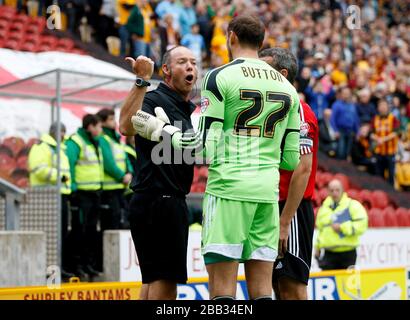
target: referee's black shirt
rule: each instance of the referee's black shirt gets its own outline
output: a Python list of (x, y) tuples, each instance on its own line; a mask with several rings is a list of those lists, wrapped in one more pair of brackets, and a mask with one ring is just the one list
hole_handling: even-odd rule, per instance
[[(135, 172), (131, 185), (131, 189), (135, 192), (140, 193), (158, 193), (179, 195), (184, 196), (190, 192), (193, 176), (193, 164), (174, 164), (174, 157), (172, 156), (171, 164), (154, 164), (151, 158), (151, 152), (153, 148), (157, 143), (147, 140), (136, 134), (135, 139), (137, 158)], [(178, 94), (170, 88), (165, 83), (160, 83), (157, 89), (146, 93), (142, 106), (142, 110), (155, 116), (154, 108), (159, 106), (162, 107), (173, 125), (175, 120), (182, 122), (182, 132), (192, 129), (192, 125), (190, 116), (195, 109), (195, 105), (190, 101), (186, 101)], [(172, 149), (172, 154), (174, 153), (174, 149)]]

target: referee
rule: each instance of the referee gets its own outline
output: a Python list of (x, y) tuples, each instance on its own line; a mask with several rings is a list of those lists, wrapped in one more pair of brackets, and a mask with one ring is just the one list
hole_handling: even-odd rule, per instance
[[(304, 102), (300, 100), (300, 115), (301, 119), (300, 136), (300, 161), (298, 166), (294, 171), (280, 170), (279, 200), (280, 212), (280, 225), (279, 254), (274, 266), (272, 281), (276, 300), (307, 300), (307, 288), (311, 263), (313, 234), (314, 230), (314, 214), (312, 202), (317, 164), (318, 138), (319, 133), (317, 120), (311, 108)], [(281, 48), (268, 48), (259, 53), (259, 57), (277, 70), (293, 84), (297, 73), (297, 61), (295, 56), (288, 50)]]
[[(164, 76), (164, 81), (160, 83), (157, 89), (146, 93), (153, 70), (153, 63), (148, 57), (140, 56), (135, 60), (131, 58), (126, 59), (131, 62), (137, 78), (136, 83), (126, 100), (120, 115), (120, 130), (123, 135), (130, 136), (135, 136), (135, 141), (137, 157), (136, 170), (131, 186), (134, 193), (130, 203), (130, 222), (132, 235), (140, 265), (143, 285), (140, 296), (141, 300), (161, 300), (176, 299), (177, 293), (177, 283), (187, 283), (187, 271), (186, 262), (188, 239), (188, 210), (184, 196), (189, 193), (193, 177), (193, 164), (187, 164), (181, 161), (184, 157), (176, 155), (177, 151), (173, 150), (169, 141), (169, 148), (165, 147), (162, 153), (158, 154), (157, 143), (146, 140), (137, 134), (131, 122), (131, 118), (138, 110), (142, 110), (153, 115), (161, 116), (165, 121), (169, 120), (171, 124), (182, 127), (182, 132), (192, 130), (191, 115), (196, 106), (188, 99), (197, 79), (197, 70), (194, 54), (188, 49), (179, 45), (169, 50), (164, 54), (162, 69)], [(161, 157), (166, 161), (158, 161)]]

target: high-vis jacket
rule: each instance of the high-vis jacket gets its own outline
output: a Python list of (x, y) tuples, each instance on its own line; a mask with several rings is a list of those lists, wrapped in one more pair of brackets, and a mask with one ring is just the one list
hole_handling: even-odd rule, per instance
[[(317, 240), (315, 246), (316, 249), (323, 249), (334, 252), (343, 252), (355, 249), (359, 244), (359, 237), (368, 229), (368, 218), (366, 210), (361, 204), (361, 203), (348, 197), (346, 193), (344, 193), (341, 200), (336, 206), (333, 200), (330, 196), (325, 199), (317, 214), (316, 221), (316, 226), (318, 233)], [(340, 233), (335, 232), (332, 227), (332, 223), (339, 223), (341, 231)]]
[(132, 168), (127, 156), (124, 146), (120, 141), (120, 136), (113, 129), (103, 128), (103, 134), (100, 140), (100, 144), (103, 156), (104, 173), (103, 190), (112, 190), (125, 189), (126, 187), (122, 182), (124, 175), (128, 172), (132, 172)]
[[(43, 134), (40, 139), (40, 143), (33, 145), (29, 153), (28, 161), (30, 185), (34, 187), (38, 186), (57, 185), (57, 142), (53, 137), (47, 134)], [(62, 143), (60, 151), (60, 165), (62, 181), (60, 192), (63, 194), (71, 194), (71, 177), (68, 157), (65, 153), (65, 145)]]
[(100, 190), (102, 186), (104, 174), (103, 162), (101, 149), (96, 139), (93, 145), (90, 139), (91, 139), (84, 129), (80, 128), (76, 134), (72, 135), (66, 143), (67, 145), (67, 154), (69, 158), (72, 175), (73, 179), (72, 188), (73, 191), (77, 190), (92, 191)]

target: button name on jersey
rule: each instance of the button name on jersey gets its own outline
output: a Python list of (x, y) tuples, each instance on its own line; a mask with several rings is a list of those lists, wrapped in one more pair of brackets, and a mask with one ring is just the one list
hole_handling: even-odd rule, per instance
[(244, 77), (249, 77), (262, 79), (267, 80), (271, 79), (272, 80), (276, 80), (282, 82), (283, 82), (282, 77), (280, 73), (272, 69), (273, 70), (255, 68), (251, 67), (241, 67)]

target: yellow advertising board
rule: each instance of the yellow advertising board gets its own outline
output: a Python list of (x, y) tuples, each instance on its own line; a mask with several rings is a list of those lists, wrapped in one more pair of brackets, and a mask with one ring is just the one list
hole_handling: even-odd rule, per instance
[[(405, 268), (390, 269), (330, 271), (311, 273), (308, 288), (308, 295), (310, 300), (404, 300), (408, 299), (407, 287), (410, 283), (407, 277), (409, 273)], [(64, 284), (59, 287), (28, 287), (0, 289), (0, 300), (138, 300), (141, 282), (121, 282), (107, 283), (76, 283)], [(178, 286), (178, 300), (209, 300), (208, 278), (189, 279), (187, 284)], [(244, 277), (238, 277), (237, 299), (241, 300), (248, 299), (246, 284)]]
[(14, 288), (0, 289), (0, 300), (138, 300), (141, 284), (142, 283), (131, 283), (127, 282), (119, 283), (110, 283), (78, 283), (62, 284), (59, 288), (58, 286), (30, 287)]

